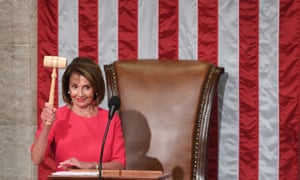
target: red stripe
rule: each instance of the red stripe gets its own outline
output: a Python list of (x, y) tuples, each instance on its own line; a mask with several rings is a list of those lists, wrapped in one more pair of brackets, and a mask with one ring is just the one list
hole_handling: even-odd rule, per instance
[(80, 0), (79, 3), (79, 56), (83, 56), (91, 58), (97, 62), (98, 62), (98, 1), (96, 0)]
[[(51, 77), (52, 68), (43, 68), (43, 57), (46, 55), (53, 55), (58, 56), (58, 28), (57, 24), (58, 19), (57, 14), (58, 4), (57, 0), (47, 1), (43, 0), (39, 0), (38, 3), (38, 53), (38, 70), (37, 75), (38, 73), (37, 84), (37, 111), (38, 127), (40, 124), (40, 117), (41, 109), (44, 105), (44, 103), (48, 101)], [(39, 179), (47, 179), (47, 176), (55, 166), (52, 158), (47, 157), (43, 164), (39, 165), (39, 170), (38, 175)], [(57, 89), (56, 87), (55, 98), (55, 104), (57, 107)], [(57, 82), (56, 85), (57, 88)]]
[(119, 32), (118, 36), (119, 40), (118, 43), (119, 59), (136, 59), (138, 56), (138, 31), (137, 27), (138, 21), (138, 1), (136, 0), (121, 0), (123, 1), (119, 1), (119, 7), (118, 28)]
[(198, 59), (203, 60), (208, 60), (216, 64), (217, 64), (218, 46), (218, 1), (216, 0), (198, 0)]
[(240, 95), (239, 93), (240, 113), (240, 123), (239, 121), (240, 129), (239, 162), (239, 179), (258, 179), (258, 148), (259, 150), (258, 141), (258, 123), (259, 125), (258, 116), (258, 90), (259, 84), (258, 75), (259, 51), (258, 36), (259, 38), (258, 27), (259, 4), (258, 0), (251, 0), (246, 1), (240, 1), (239, 8), (240, 6), (239, 15), (240, 19), (239, 24), (240, 50), (239, 71), (240, 77), (239, 82), (239, 86)]
[(178, 57), (178, 0), (159, 0), (159, 58), (162, 59), (177, 59)]
[(292, 179), (299, 179), (299, 131), (300, 109), (300, 2), (291, 0), (280, 0), (280, 33), (279, 31), (280, 38), (279, 50), (280, 54), (279, 59), (279, 93), (280, 115), (280, 139), (279, 176), (281, 180)]
[[(207, 60), (217, 65), (218, 43), (217, 45), (218, 39), (218, 0), (198, 0), (198, 60)], [(218, 169), (218, 127), (217, 96), (215, 99), (216, 103), (214, 107), (211, 119), (209, 144), (210, 144), (208, 153), (208, 179), (210, 180), (217, 179)]]

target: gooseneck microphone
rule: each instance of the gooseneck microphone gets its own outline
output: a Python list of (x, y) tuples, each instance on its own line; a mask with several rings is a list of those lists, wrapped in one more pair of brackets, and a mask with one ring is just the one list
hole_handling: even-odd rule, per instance
[(108, 117), (109, 121), (113, 118), (114, 114), (120, 107), (120, 98), (117, 96), (112, 96), (112, 97), (109, 102), (109, 113)]
[(103, 137), (101, 149), (100, 154), (100, 158), (98, 170), (99, 170), (99, 180), (102, 180), (102, 162), (105, 143), (109, 128), (110, 124), (111, 121), (115, 113), (120, 107), (120, 98), (117, 96), (112, 96), (109, 102), (108, 107), (109, 105), (108, 119), (105, 132)]

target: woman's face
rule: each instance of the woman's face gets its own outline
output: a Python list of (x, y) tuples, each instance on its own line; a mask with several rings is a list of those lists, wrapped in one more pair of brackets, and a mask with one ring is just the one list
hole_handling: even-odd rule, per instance
[(92, 104), (92, 103), (94, 99), (94, 90), (89, 81), (83, 76), (77, 73), (72, 73), (70, 77), (69, 86), (70, 96), (72, 100), (73, 106), (75, 106), (81, 108), (85, 108)]

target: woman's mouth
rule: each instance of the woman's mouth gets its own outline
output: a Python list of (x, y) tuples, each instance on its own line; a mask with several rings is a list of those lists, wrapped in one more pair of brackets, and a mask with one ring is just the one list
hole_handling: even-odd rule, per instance
[(85, 98), (76, 98), (77, 102), (84, 102), (85, 100)]

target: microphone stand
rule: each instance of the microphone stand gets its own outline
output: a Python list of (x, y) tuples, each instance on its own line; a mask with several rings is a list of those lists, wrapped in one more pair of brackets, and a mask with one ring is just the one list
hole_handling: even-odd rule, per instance
[(106, 129), (103, 138), (101, 150), (99, 165), (98, 169), (99, 171), (99, 180), (102, 180), (102, 162), (105, 143), (107, 134), (108, 134), (109, 127), (114, 114), (116, 110), (118, 110), (120, 106), (120, 98), (118, 96), (114, 96), (110, 99), (109, 104), (109, 108), (108, 119)]
[(99, 164), (98, 171), (99, 169), (99, 180), (102, 180), (102, 163), (104, 148), (107, 134), (108, 134), (109, 127), (110, 125), (111, 119), (108, 119), (108, 120), (105, 132), (103, 138), (101, 149), (100, 159)]

